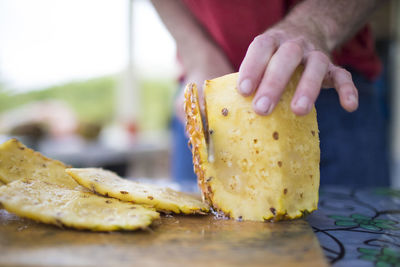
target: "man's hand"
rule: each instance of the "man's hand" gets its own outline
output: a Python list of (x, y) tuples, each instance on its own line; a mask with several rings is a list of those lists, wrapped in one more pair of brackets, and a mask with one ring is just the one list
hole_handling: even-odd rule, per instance
[[(243, 95), (247, 96), (255, 93), (253, 104), (254, 110), (261, 115), (266, 115), (270, 114), (278, 102), (295, 69), (302, 63), (306, 66), (291, 103), (291, 108), (296, 115), (304, 115), (309, 113), (319, 94), (321, 87), (328, 88), (334, 87), (338, 93), (341, 106), (350, 113), (358, 108), (358, 94), (350, 73), (344, 69), (334, 65), (329, 57), (330, 52), (338, 45), (349, 37), (365, 22), (365, 18), (371, 11), (375, 5), (373, 0), (362, 1), (358, 0), (353, 2), (336, 0), (307, 0), (300, 4), (283, 20), (275, 26), (255, 38), (249, 47), (239, 71), (238, 91)], [(358, 4), (363, 4), (361, 8)]]
[(336, 88), (340, 98), (340, 103), (344, 109), (351, 112), (357, 109), (358, 105), (358, 100), (357, 91), (351, 77), (350, 73), (344, 69), (334, 65), (329, 58), (328, 53), (321, 40), (316, 36), (309, 36), (292, 25), (283, 28), (279, 27), (271, 29), (263, 34), (256, 37), (249, 47), (239, 71), (239, 92), (245, 96), (250, 95), (256, 90), (253, 102), (254, 110), (261, 115), (266, 115), (272, 112), (279, 100), (291, 76), (300, 63), (305, 65), (305, 69), (291, 103), (291, 108), (294, 113), (298, 115), (304, 115), (310, 112), (313, 105), (319, 94), (321, 86)]

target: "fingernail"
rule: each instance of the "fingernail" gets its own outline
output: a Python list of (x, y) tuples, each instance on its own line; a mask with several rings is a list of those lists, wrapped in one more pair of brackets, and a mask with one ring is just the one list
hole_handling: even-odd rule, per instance
[(309, 111), (310, 101), (307, 96), (303, 96), (299, 98), (296, 103), (296, 107), (297, 107), (305, 111)]
[(252, 84), (251, 80), (247, 79), (246, 79), (242, 81), (239, 86), (239, 90), (242, 94), (249, 95), (251, 93), (252, 89)]
[(268, 97), (264, 96), (262, 96), (257, 100), (255, 105), (255, 109), (260, 113), (266, 114), (266, 115), (270, 113), (271, 102)]
[(348, 103), (353, 104), (357, 103), (357, 99), (354, 94), (350, 94), (347, 98)]

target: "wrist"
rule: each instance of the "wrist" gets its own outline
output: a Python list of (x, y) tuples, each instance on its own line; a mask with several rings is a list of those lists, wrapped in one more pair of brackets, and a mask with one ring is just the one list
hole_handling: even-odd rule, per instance
[(324, 51), (329, 54), (333, 51), (337, 44), (334, 37), (335, 27), (334, 23), (328, 22), (328, 18), (323, 21), (322, 22), (318, 16), (310, 16), (304, 8), (300, 7), (292, 10), (278, 26), (280, 28), (287, 31), (292, 31), (293, 37), (300, 36), (304, 37), (308, 40), (313, 41), (310, 43), (316, 46), (311, 48), (311, 50), (317, 49)]
[(322, 17), (309, 12), (307, 6), (303, 5), (296, 8), (289, 14), (287, 18), (289, 22), (298, 27), (302, 27), (309, 36), (313, 37), (317, 37), (320, 44), (325, 51), (329, 53), (333, 51), (337, 47), (340, 42), (340, 28), (334, 19), (330, 17), (326, 16)]
[(305, 0), (293, 8), (293, 10), (284, 18), (290, 21), (299, 27), (306, 29), (311, 30), (311, 34), (319, 35), (321, 42), (326, 49), (327, 52), (331, 52), (356, 33), (366, 22), (368, 17), (378, 5), (378, 0), (355, 0), (351, 1), (341, 0)]

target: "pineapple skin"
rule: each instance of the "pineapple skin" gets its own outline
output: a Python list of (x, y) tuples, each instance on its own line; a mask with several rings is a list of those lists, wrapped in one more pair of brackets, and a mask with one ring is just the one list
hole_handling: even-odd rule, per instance
[(187, 115), (187, 130), (192, 150), (195, 171), (198, 177), (198, 182), (204, 198), (216, 211), (222, 213), (226, 216), (239, 220), (251, 220), (255, 221), (293, 219), (297, 218), (316, 209), (318, 201), (320, 151), (319, 147), (318, 128), (315, 107), (307, 116), (297, 116), (290, 110), (290, 102), (303, 70), (298, 69), (294, 74), (277, 106), (269, 116), (260, 116), (254, 113), (252, 106), (252, 96), (246, 98), (239, 95), (236, 88), (238, 73), (231, 74), (207, 81), (205, 85), (205, 103), (210, 134), (214, 147), (215, 162), (208, 162), (196, 87), (192, 84), (187, 86), (185, 110)]
[(208, 184), (205, 180), (205, 170), (204, 168), (208, 161), (207, 159), (206, 138), (205, 140), (203, 125), (201, 115), (199, 99), (197, 87), (195, 83), (189, 83), (186, 87), (184, 93), (184, 109), (186, 116), (186, 131), (188, 135), (189, 139), (188, 144), (192, 152), (193, 167), (198, 179), (197, 178), (198, 185), (202, 193), (202, 199), (210, 205), (213, 204), (211, 196), (212, 194), (211, 188), (208, 188)]

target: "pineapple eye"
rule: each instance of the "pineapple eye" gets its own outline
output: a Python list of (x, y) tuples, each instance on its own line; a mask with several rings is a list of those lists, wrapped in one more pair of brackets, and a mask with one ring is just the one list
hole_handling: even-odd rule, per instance
[(271, 207), (270, 210), (273, 215), (276, 215), (276, 209), (273, 207)]

